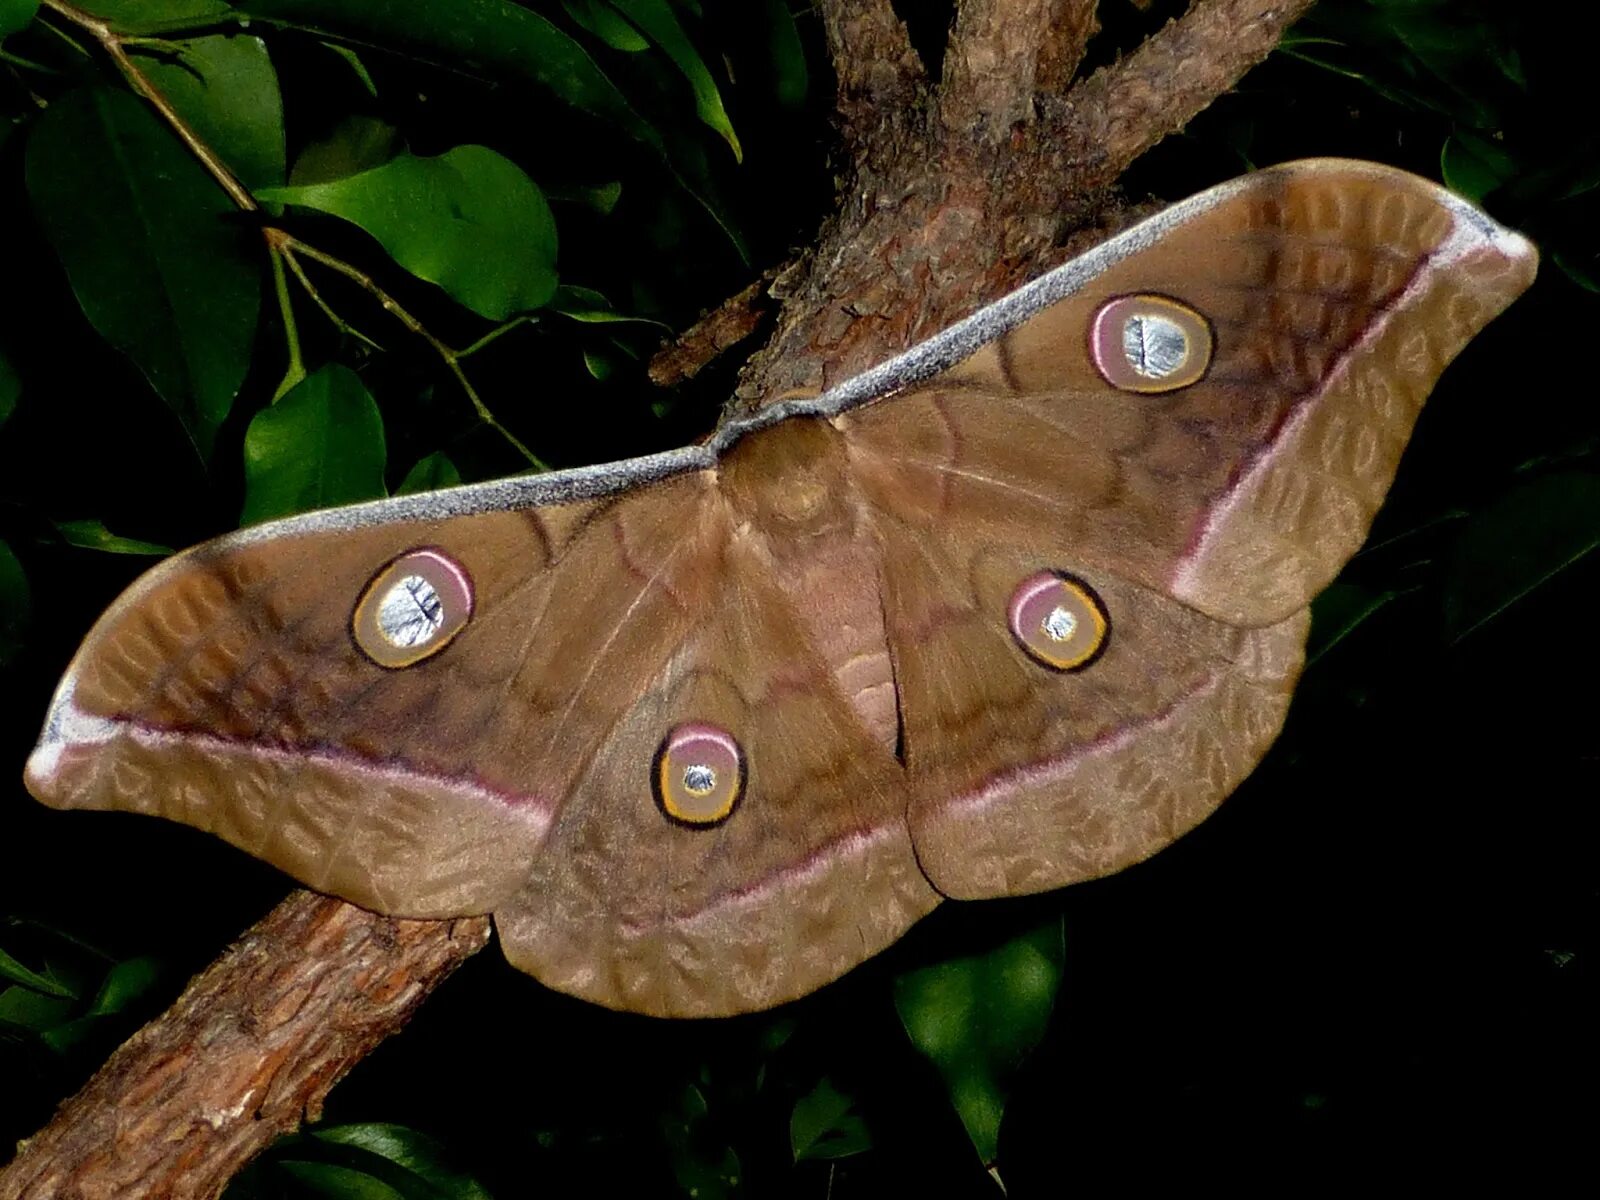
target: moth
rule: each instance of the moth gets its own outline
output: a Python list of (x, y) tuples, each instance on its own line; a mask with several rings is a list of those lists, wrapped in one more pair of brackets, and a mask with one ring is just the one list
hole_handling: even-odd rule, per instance
[(331, 510), (248, 528), (170, 558), (135, 583), (96, 624), (61, 681), (25, 775), (32, 794), (53, 806), (149, 812), (206, 829), (318, 889), (385, 913), (428, 918), (492, 912), (508, 959), (551, 986), (608, 1006), (677, 1017), (740, 1013), (802, 996), (891, 943), (942, 899), (1026, 894), (1108, 874), (1147, 857), (1198, 823), (1249, 773), (1278, 732), (1302, 661), (1310, 601), (1362, 542), (1426, 395), (1450, 358), (1533, 280), (1535, 249), (1459, 198), (1402, 171), (1352, 161), (1310, 160), (1252, 174), (1183, 201), (867, 373), (723, 426), (703, 444), (639, 459)]

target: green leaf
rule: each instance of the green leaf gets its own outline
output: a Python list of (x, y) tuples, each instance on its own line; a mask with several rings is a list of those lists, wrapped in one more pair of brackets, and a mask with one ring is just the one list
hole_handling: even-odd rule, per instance
[(21, 390), (21, 381), (11, 364), (4, 356), (0, 354), (0, 427), (4, 426), (13, 414), (20, 398)]
[(253, 419), (244, 437), (245, 497), (241, 526), (305, 511), (384, 496), (385, 443), (381, 414), (358, 377), (347, 368), (336, 364), (322, 367)]
[(281, 1170), (303, 1185), (311, 1195), (339, 1200), (413, 1200), (403, 1191), (391, 1187), (362, 1170), (333, 1164), (282, 1160), (277, 1165)]
[(0, 1027), (9, 1026), (41, 1034), (58, 1025), (69, 1016), (72, 1006), (71, 1000), (42, 994), (24, 987), (14, 986), (0, 992)]
[(640, 52), (648, 49), (651, 43), (624, 18), (602, 0), (562, 0), (564, 8), (573, 21), (614, 49), (625, 52)]
[(1319, 594), (1312, 603), (1312, 627), (1306, 650), (1306, 667), (1313, 665), (1366, 621), (1396, 598), (1399, 593), (1389, 590), (1379, 592), (1358, 584), (1336, 582)]
[(491, 320), (504, 320), (518, 312), (543, 306), (556, 292), (556, 227), (543, 194), (518, 166), (484, 146), (460, 146), (432, 159), (404, 154), (379, 167), (328, 182), (262, 190), (262, 198), (308, 207), (349, 220), (375, 237), (401, 266), (424, 279), (437, 284), (458, 301)]
[(442, 452), (434, 452), (420, 460), (412, 467), (394, 493), (399, 495), (433, 491), (461, 484), (461, 477), (453, 461)]
[(109, 531), (104, 522), (97, 518), (56, 522), (56, 528), (66, 542), (77, 547), (119, 554), (163, 556), (173, 553), (172, 548), (151, 542), (122, 537)]
[(140, 56), (140, 66), (211, 150), (215, 151), (246, 187), (251, 189), (282, 184), (285, 177), (285, 136), (283, 106), (277, 75), (262, 39), (244, 35), (215, 36), (168, 44), (173, 52)]
[(1063, 973), (1065, 953), (1062, 918), (1054, 918), (986, 953), (958, 958), (901, 974), (894, 983), (894, 1001), (910, 1040), (940, 1070), (952, 1103), (986, 1167), (995, 1162), (1000, 1124), (1012, 1077), (1045, 1032)]
[(790, 1122), (790, 1141), (794, 1161), (837, 1159), (861, 1153), (871, 1148), (872, 1138), (853, 1098), (839, 1091), (829, 1078), (822, 1078), (812, 1091), (795, 1103)]
[[(31, 617), (31, 594), (25, 571), (8, 543), (0, 540), (0, 665), (10, 661), (22, 648)], [(0, 977), (7, 977), (5, 972), (6, 956), (0, 950)]]
[(715, 81), (666, 0), (609, 0), (621, 12), (663, 50), (689, 83), (695, 98), (697, 114), (703, 123), (715, 131), (727, 142), (737, 161), (742, 161), (742, 149), (727, 114)]
[(119, 1013), (148, 994), (158, 981), (161, 973), (160, 961), (153, 956), (140, 956), (117, 963), (108, 972), (88, 1011), (89, 1016), (109, 1016)]
[[(489, 1194), (473, 1177), (448, 1165), (445, 1148), (436, 1140), (416, 1130), (398, 1124), (362, 1123), (323, 1127), (312, 1131), (306, 1141), (318, 1143), (338, 1154), (344, 1153), (346, 1166), (358, 1166), (368, 1178), (406, 1200), (490, 1200)], [(340, 1192), (327, 1194), (364, 1196), (385, 1194), (380, 1192)]]
[(1460, 536), (1444, 598), (1444, 630), (1450, 641), (1460, 641), (1533, 593), (1553, 582), (1600, 546), (1600, 473), (1565, 472), (1542, 477), (1512, 490), (1467, 522)]
[(667, 1144), (673, 1172), (681, 1192), (698, 1200), (729, 1200), (738, 1193), (742, 1170), (738, 1156), (718, 1135), (709, 1118), (709, 1108), (701, 1088), (690, 1083), (679, 1093), (674, 1104), (662, 1117), (661, 1128)]
[(195, 22), (228, 14), (231, 8), (222, 0), (83, 0), (78, 6), (97, 16), (105, 18), (119, 31), (131, 32), (171, 25), (180, 22)]
[(326, 41), (322, 46), (344, 61), (368, 95), (374, 98), (378, 97), (378, 89), (364, 62), (352, 48)]
[(297, 186), (321, 183), (354, 175), (380, 166), (394, 159), (403, 148), (403, 140), (395, 127), (375, 117), (352, 112), (340, 119), (327, 136), (306, 145), (297, 156), (290, 174), (290, 183)]
[(331, 36), (405, 52), (449, 68), (504, 78), (519, 78), (547, 89), (568, 105), (605, 122), (660, 152), (663, 148), (659, 133), (633, 109), (575, 39), (541, 15), (505, 0), (285, 0), (239, 0), (233, 7), (243, 14)]
[(623, 193), (621, 181), (612, 181), (604, 184), (589, 186), (573, 184), (557, 190), (547, 190), (550, 199), (580, 204), (603, 216), (611, 214)]
[(761, 0), (768, 32), (767, 42), (768, 72), (773, 93), (780, 106), (790, 110), (802, 107), (809, 89), (809, 76), (803, 47), (793, 15), (786, 0)]
[(576, 40), (543, 17), (506, 0), (264, 0), (236, 0), (235, 10), (249, 17), (409, 54), (451, 69), (501, 79), (522, 80), (542, 86), (566, 104), (599, 119), (651, 150), (676, 180), (717, 223), (746, 263), (750, 257), (742, 236), (713, 182), (690, 146), (669, 149), (660, 132), (640, 116)]
[(0, 38), (24, 30), (32, 21), (39, 6), (39, 0), (0, 0)]
[(0, 950), (0, 978), (38, 993), (60, 999), (74, 999), (75, 992), (50, 976), (32, 971), (3, 950)]
[(84, 314), (102, 337), (132, 358), (178, 417), (203, 458), (209, 457), (217, 428), (228, 413), (247, 370), (259, 313), (260, 269), (244, 252), (243, 227), (230, 222), (235, 210), (214, 182), (141, 101), (125, 93), (95, 88), (70, 92), (48, 108), (32, 133), (26, 156), (27, 185), (40, 223), (60, 259)]
[(1475, 203), (1517, 175), (1518, 167), (1512, 156), (1502, 147), (1490, 140), (1459, 128), (1447, 138), (1441, 152), (1441, 175), (1447, 187)]
[(574, 285), (561, 285), (549, 303), (551, 309), (572, 320), (586, 324), (642, 323), (654, 325), (666, 330), (671, 327), (653, 319), (618, 313), (607, 298), (597, 290)]

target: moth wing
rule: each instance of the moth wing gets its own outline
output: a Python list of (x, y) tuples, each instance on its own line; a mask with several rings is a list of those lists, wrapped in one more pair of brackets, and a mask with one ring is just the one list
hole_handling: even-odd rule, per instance
[[(1177, 206), (1041, 282), (1057, 297), (930, 381), (838, 414), (885, 555), (885, 607), (902, 707), (903, 749), (914, 793), (910, 819), (919, 859), (941, 892), (963, 898), (1040, 890), (1114, 871), (1159, 849), (1199, 821), (1245, 776), (1277, 734), (1300, 663), (1308, 602), (1359, 545), (1389, 485), (1423, 399), (1449, 359), (1532, 280), (1532, 247), (1439, 188), (1401, 172), (1362, 164), (1315, 160), (1255, 174)], [(1044, 571), (1073, 576), (1104, 607), (1106, 645), (1078, 669), (1056, 670), (1027, 653), (1020, 638), (1040, 636), (1039, 619), (1014, 633), (1018, 588)]]

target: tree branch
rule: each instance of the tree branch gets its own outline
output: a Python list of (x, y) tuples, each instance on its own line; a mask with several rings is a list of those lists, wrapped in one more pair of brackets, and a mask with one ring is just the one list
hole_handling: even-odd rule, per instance
[(951, 136), (964, 141), (994, 143), (1008, 138), (1013, 125), (1036, 120), (1039, 97), (1064, 94), (1081, 60), (1090, 37), (1099, 29), (1096, 14), (1098, 0), (968, 0), (960, 6), (946, 53), (939, 97), (940, 120)]
[(1068, 189), (1086, 194), (1114, 183), (1132, 162), (1166, 136), (1180, 129), (1270, 53), (1290, 25), (1312, 6), (1315, 0), (1196, 0), (1188, 12), (1162, 29), (1126, 58), (1097, 72), (1071, 90), (1060, 132), (1069, 170)]
[(394, 920), (365, 912), (341, 901), (298, 890), (272, 911), (190, 984), (172, 1008), (125, 1043), (44, 1130), (23, 1144), (15, 1160), (0, 1173), (0, 1200), (93, 1200), (135, 1197), (196, 1200), (217, 1196), (239, 1167), (279, 1136), (317, 1118), (329, 1089), (381, 1041), (403, 1027), (428, 994), (489, 939), (489, 919), (480, 916), (451, 922)]
[(927, 86), (926, 70), (911, 43), (908, 32), (888, 0), (819, 0), (818, 4), (837, 81), (836, 116), (841, 138), (858, 164), (878, 163), (887, 149), (893, 133), (891, 121), (920, 113)]
[(771, 286), (777, 278), (796, 265), (791, 262), (765, 271), (758, 279), (708, 312), (652, 355), (647, 368), (648, 377), (656, 386), (669, 387), (687, 381), (729, 349), (753, 334), (772, 309)]

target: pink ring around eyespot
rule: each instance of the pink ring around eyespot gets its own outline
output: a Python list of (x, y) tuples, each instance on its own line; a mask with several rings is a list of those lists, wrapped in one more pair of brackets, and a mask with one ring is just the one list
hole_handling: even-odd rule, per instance
[[(398, 556), (377, 572), (365, 587), (352, 614), (351, 632), (359, 650), (376, 664), (392, 670), (417, 664), (439, 653), (471, 621), (475, 600), (473, 584), (464, 567), (446, 553), (434, 548), (418, 548)], [(421, 635), (412, 640), (397, 640), (386, 621), (385, 601), (408, 580), (420, 580), (431, 592), (427, 602), (438, 606), (438, 617), (428, 625), (417, 625)]]
[(1040, 664), (1060, 672), (1083, 670), (1098, 658), (1109, 642), (1110, 622), (1104, 605), (1097, 593), (1087, 583), (1065, 572), (1046, 570), (1027, 576), (1017, 586), (1008, 605), (1008, 626), (1013, 637), (1023, 651)]
[[(701, 827), (718, 824), (730, 815), (743, 794), (746, 768), (742, 750), (736, 739), (720, 728), (703, 722), (689, 722), (673, 727), (664, 738), (652, 765), (652, 786), (658, 804), (669, 818), (686, 825)], [(702, 784), (694, 787), (697, 778)]]
[[(1126, 295), (1109, 300), (1093, 315), (1089, 335), (1090, 357), (1103, 380), (1120, 390), (1144, 394), (1155, 394), (1178, 390), (1198, 382), (1208, 370), (1214, 353), (1214, 341), (1210, 325), (1200, 313), (1176, 300), (1154, 293)], [(1144, 373), (1130, 360), (1125, 339), (1129, 320), (1137, 318), (1161, 322), (1182, 332), (1186, 350), (1178, 366), (1161, 373)]]

